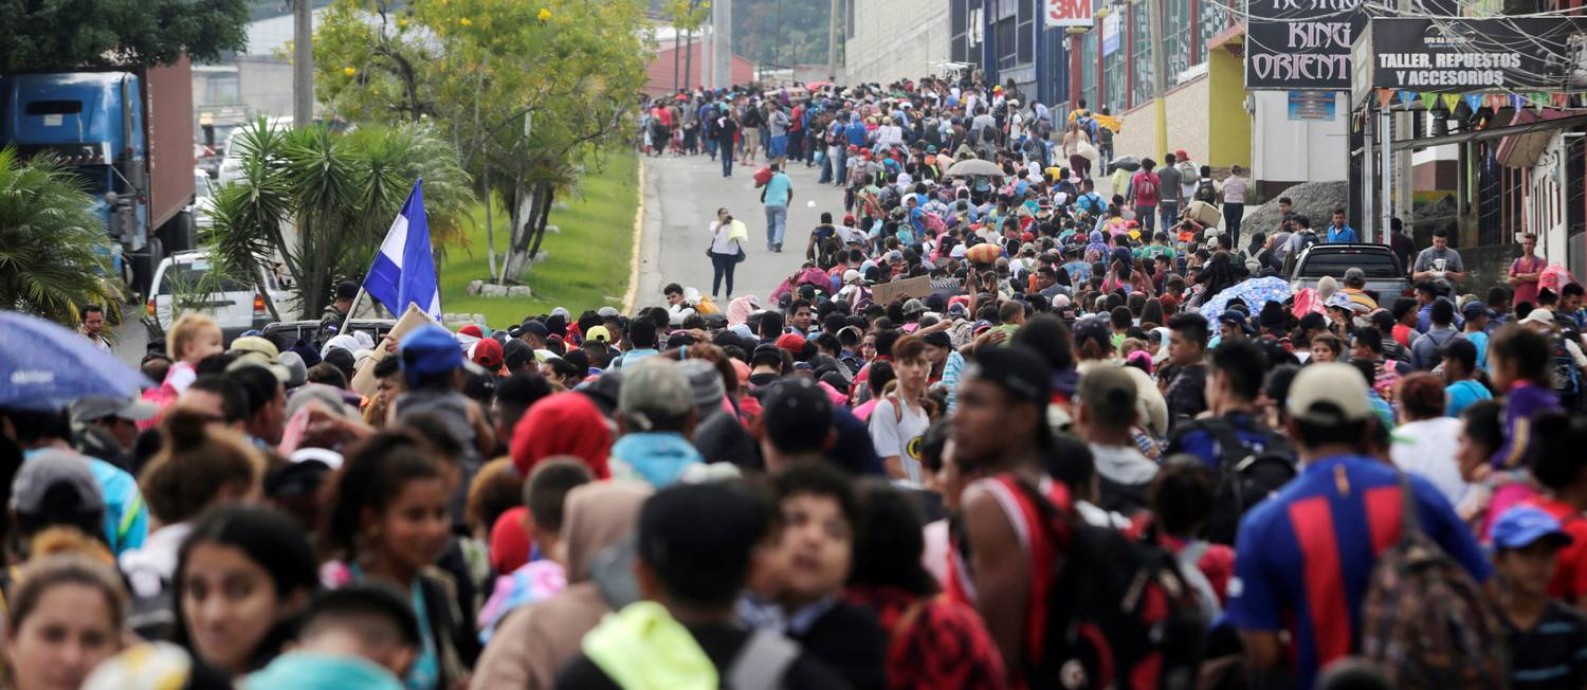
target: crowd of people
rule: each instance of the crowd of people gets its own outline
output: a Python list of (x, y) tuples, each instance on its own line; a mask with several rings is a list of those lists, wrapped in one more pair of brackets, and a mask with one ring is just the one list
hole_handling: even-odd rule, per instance
[[(1530, 239), (1500, 288), (1464, 295), (1465, 269), (1443, 235), (1407, 263), (1414, 296), (1372, 293), (1359, 268), (1283, 295), (1251, 289), (1278, 275), (1270, 255), (1356, 239), (1340, 216), (1321, 234), (1296, 213), (1240, 242), (1234, 213), (1203, 226), (1198, 203), (1244, 204), (1239, 175), (1176, 177), (1185, 154), (1143, 161), (1102, 199), (1080, 160), (1053, 166), (1072, 141), (1093, 142), (1098, 119), (1081, 105), (1065, 118), (1004, 87), (926, 80), (889, 86), (684, 94), (657, 107), (699, 106), (643, 122), (651, 146), (712, 149), (725, 161), (752, 160), (766, 128), (768, 207), (793, 190), (778, 166), (805, 159), (850, 192), (801, 243), (807, 262), (769, 296), (733, 295), (731, 268), (749, 241), (746, 224), (719, 212), (711, 254), (727, 293), (668, 283), (652, 307), (535, 313), (505, 328), (425, 326), (382, 340), (361, 332), (281, 342), (253, 333), (227, 343), (212, 318), (187, 313), (141, 366), (154, 386), (135, 399), (83, 398), (60, 410), (0, 408), (0, 466), (9, 509), (3, 586), (5, 686), (34, 688), (847, 688), (1578, 688), (1587, 686), (1587, 418), (1580, 413), (1582, 287), (1548, 284)], [(973, 158), (1003, 172), (951, 176), (947, 167)], [(779, 252), (787, 233), (769, 210), (766, 249)], [(1112, 153), (1074, 149), (1088, 164)]]

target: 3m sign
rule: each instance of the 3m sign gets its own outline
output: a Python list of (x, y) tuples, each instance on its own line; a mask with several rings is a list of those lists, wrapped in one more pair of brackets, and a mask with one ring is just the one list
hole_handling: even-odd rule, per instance
[(1094, 21), (1092, 0), (1044, 0), (1045, 6), (1045, 27), (1089, 27), (1093, 26)]

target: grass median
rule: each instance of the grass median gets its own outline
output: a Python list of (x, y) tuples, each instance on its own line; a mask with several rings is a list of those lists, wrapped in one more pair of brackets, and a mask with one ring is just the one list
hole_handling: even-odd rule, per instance
[[(558, 305), (574, 313), (609, 305), (619, 307), (628, 288), (634, 243), (635, 217), (640, 195), (636, 156), (626, 150), (608, 155), (602, 170), (589, 169), (579, 191), (565, 199), (567, 207), (552, 209), (548, 223), (561, 229), (557, 234), (547, 233), (541, 247), (546, 257), (532, 265), (526, 280), (532, 292), (532, 298), (488, 298), (466, 294), (468, 282), (489, 276), (488, 246), (483, 203), (475, 205), (474, 223), (466, 229), (468, 244), (450, 248), (440, 270), (443, 310), (450, 313), (482, 313), (491, 328), (507, 328), (529, 315), (547, 313)], [(503, 259), (510, 231), (510, 218), (499, 202), (493, 212), (498, 266)]]

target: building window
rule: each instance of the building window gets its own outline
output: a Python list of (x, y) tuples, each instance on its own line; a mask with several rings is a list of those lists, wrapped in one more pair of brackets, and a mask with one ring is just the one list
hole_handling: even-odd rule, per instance
[(1016, 52), (1018, 40), (1017, 21), (1013, 16), (997, 20), (994, 27), (994, 48), (999, 71), (1016, 67)]
[(1034, 64), (1035, 16), (1036, 2), (1020, 2), (1018, 7), (1017, 28), (1016, 64), (1022, 66)]
[(968, 42), (969, 38), (969, 18), (970, 12), (968, 0), (951, 0), (950, 9), (950, 53), (949, 60), (957, 62), (969, 62)]
[(1198, 3), (1199, 13), (1198, 22), (1200, 34), (1197, 44), (1197, 54), (1192, 64), (1200, 64), (1208, 60), (1210, 43), (1219, 35), (1229, 28), (1231, 15), (1227, 6), (1222, 2), (1211, 0), (1203, 0)]
[(1178, 82), (1178, 76), (1191, 67), (1190, 38), (1193, 28), (1190, 15), (1190, 0), (1166, 0), (1162, 27), (1165, 35), (1162, 45), (1166, 47), (1167, 86), (1171, 88)]
[(1100, 104), (1108, 106), (1115, 115), (1121, 113), (1126, 109), (1127, 75), (1126, 47), (1123, 45), (1126, 37), (1126, 16), (1121, 12), (1115, 11), (1105, 18), (1102, 23), (1103, 82), (1101, 86), (1102, 92), (1099, 98)]
[(1098, 31), (1094, 30), (1085, 34), (1081, 39), (1080, 60), (1081, 97), (1094, 107), (1099, 107), (1102, 101), (1099, 97), (1098, 90), (1096, 62), (1098, 54)]
[(1154, 42), (1150, 32), (1150, 20), (1148, 12), (1155, 8), (1157, 3), (1149, 0), (1132, 3), (1130, 7), (1130, 58), (1132, 70), (1129, 105), (1133, 107), (1146, 103), (1154, 98), (1153, 79), (1153, 56)]

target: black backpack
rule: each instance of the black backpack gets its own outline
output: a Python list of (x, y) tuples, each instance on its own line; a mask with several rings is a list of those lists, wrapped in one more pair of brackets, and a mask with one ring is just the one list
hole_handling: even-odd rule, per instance
[(1201, 201), (1210, 204), (1215, 203), (1217, 196), (1215, 185), (1212, 180), (1201, 180), (1193, 196), (1194, 200)]
[[(1033, 487), (1021, 482), (1020, 487), (1043, 512), (1043, 523), (1050, 528), (1046, 537), (1064, 545), (1062, 562), (1046, 603), (1047, 619), (1043, 654), (1026, 661), (1025, 679), (1032, 690), (1127, 688), (1137, 689), (1190, 690), (1196, 687), (1208, 622), (1194, 589), (1180, 571), (1175, 557), (1150, 538), (1134, 539), (1112, 529), (1090, 526), (1071, 511), (1060, 510)], [(1137, 674), (1154, 667), (1151, 677), (1137, 678)]]
[(1320, 241), (1319, 237), (1315, 231), (1308, 229), (1299, 233), (1301, 237), (1299, 251), (1293, 253), (1298, 257), (1299, 253), (1303, 252), (1307, 249), (1319, 243)]
[(1247, 442), (1230, 422), (1222, 418), (1198, 419), (1179, 434), (1200, 428), (1213, 436), (1219, 464), (1217, 470), (1217, 492), (1205, 531), (1205, 538), (1211, 542), (1230, 545), (1234, 544), (1240, 521), (1246, 512), (1286, 484), (1298, 474), (1293, 446), (1284, 437), (1268, 429), (1260, 429), (1261, 440)]

